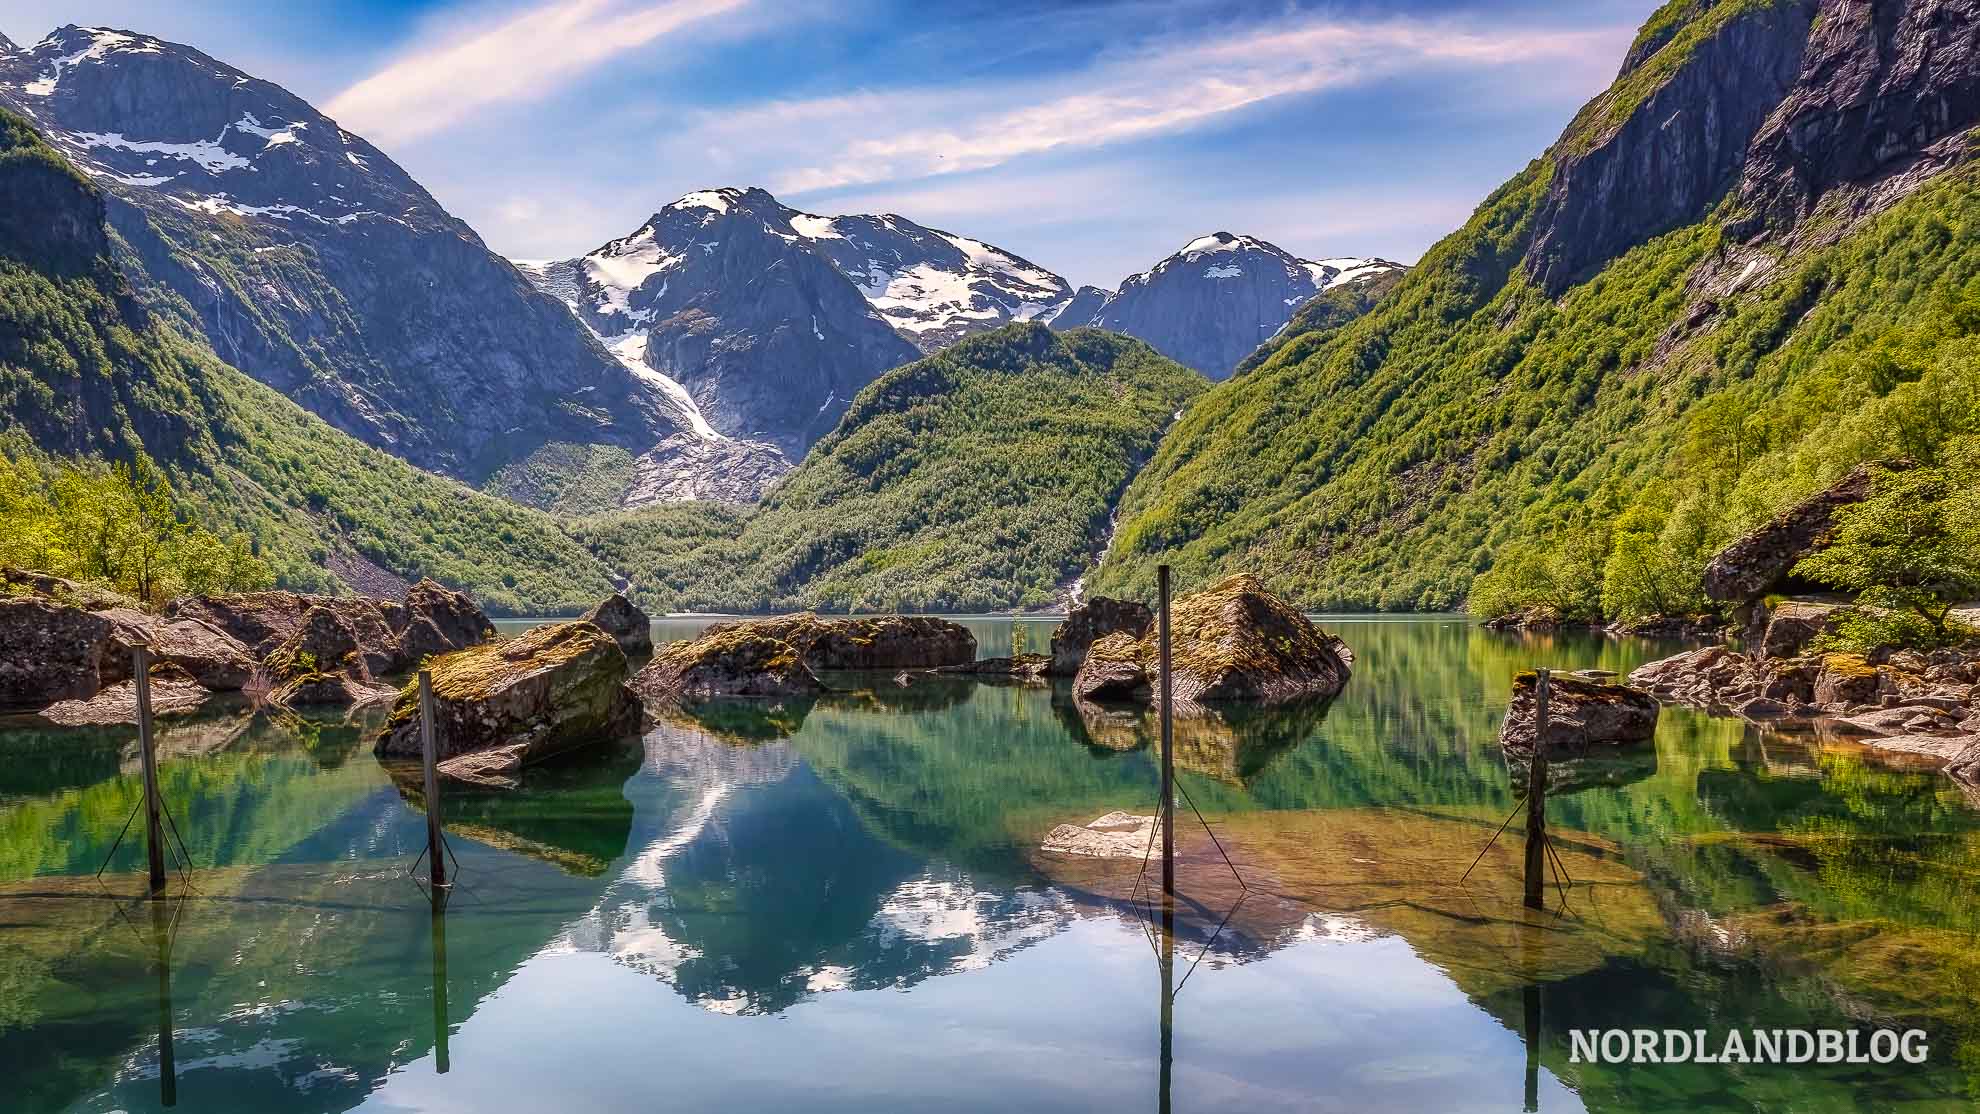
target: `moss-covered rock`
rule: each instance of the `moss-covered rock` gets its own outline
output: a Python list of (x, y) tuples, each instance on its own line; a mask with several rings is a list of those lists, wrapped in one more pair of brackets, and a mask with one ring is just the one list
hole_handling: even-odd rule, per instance
[(582, 618), (611, 634), (626, 654), (632, 657), (643, 657), (651, 654), (653, 650), (651, 620), (647, 613), (635, 605), (621, 593), (615, 593), (587, 612)]
[[(510, 640), (486, 643), (432, 659), (426, 666), (431, 671), (436, 720), (436, 750), (441, 759), (484, 749), (522, 744), (521, 761), (525, 764), (567, 750), (624, 736), (638, 730), (639, 702), (626, 684), (628, 668), (625, 655), (611, 636), (591, 623), (576, 621), (536, 628)], [(400, 694), (373, 751), (381, 757), (416, 758), (421, 754), (417, 684), (409, 684)]]
[(1070, 609), (1065, 619), (1051, 635), (1051, 671), (1054, 675), (1075, 676), (1079, 671), (1087, 652), (1094, 642), (1111, 634), (1125, 634), (1138, 639), (1154, 621), (1151, 609), (1143, 603), (1102, 597), (1095, 597)]
[[(1340, 692), (1351, 674), (1353, 655), (1341, 640), (1322, 631), (1287, 601), (1267, 591), (1258, 577), (1239, 573), (1174, 602), (1171, 609), (1172, 692), (1178, 709), (1217, 704), (1269, 704), (1301, 699), (1332, 697)], [(1117, 633), (1098, 640), (1090, 648), (1075, 682), (1075, 693), (1086, 699), (1141, 699), (1158, 687), (1159, 631), (1152, 628), (1137, 639)]]
[(704, 639), (742, 630), (791, 645), (812, 670), (886, 670), (928, 668), (966, 664), (975, 660), (976, 638), (960, 624), (929, 616), (886, 616), (824, 620), (810, 612), (716, 625), (703, 634)]
[[(1653, 695), (1638, 688), (1555, 672), (1550, 678), (1550, 696), (1545, 748), (1549, 758), (1575, 758), (1614, 747), (1652, 740), (1661, 708)], [(1503, 750), (1522, 761), (1534, 751), (1537, 729), (1537, 673), (1528, 669), (1517, 674), (1513, 683), (1513, 695), (1498, 739)]]
[(794, 645), (744, 624), (713, 628), (700, 638), (668, 644), (634, 678), (632, 685), (640, 699), (652, 705), (715, 696), (789, 696), (821, 693), (825, 689)]
[(264, 659), (263, 666), (271, 686), (269, 701), (286, 708), (314, 705), (350, 706), (390, 699), (393, 689), (375, 682), (355, 626), (347, 612), (317, 605), (307, 609), (297, 630)]

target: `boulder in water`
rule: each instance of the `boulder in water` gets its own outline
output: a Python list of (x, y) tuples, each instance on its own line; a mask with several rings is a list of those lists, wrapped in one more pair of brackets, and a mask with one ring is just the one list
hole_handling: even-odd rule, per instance
[(391, 698), (392, 688), (375, 683), (356, 631), (347, 612), (314, 605), (305, 612), (297, 630), (263, 660), (271, 683), (270, 702), (287, 707), (313, 705), (352, 706)]
[[(1549, 718), (1545, 742), (1548, 758), (1576, 758), (1603, 749), (1652, 740), (1660, 711), (1657, 699), (1648, 692), (1627, 685), (1605, 683), (1556, 672), (1550, 679)], [(1514, 678), (1513, 695), (1498, 739), (1504, 751), (1523, 759), (1532, 754), (1537, 736), (1537, 674), (1529, 669)]]
[(1077, 676), (1089, 649), (1096, 640), (1111, 634), (1121, 633), (1138, 640), (1153, 623), (1153, 613), (1146, 604), (1103, 597), (1095, 597), (1072, 608), (1051, 637), (1051, 674), (1062, 676)]
[(89, 700), (102, 688), (101, 663), (111, 636), (111, 624), (101, 616), (43, 598), (0, 599), (0, 708), (38, 708), (65, 700)]
[(204, 688), (215, 691), (237, 691), (247, 686), (258, 665), (257, 659), (246, 646), (228, 634), (200, 620), (189, 618), (168, 619), (130, 608), (115, 608), (96, 612), (112, 625), (111, 637), (106, 644), (101, 670), (106, 684), (127, 679), (131, 673), (131, 653), (140, 646), (150, 650), (155, 660), (179, 666)]
[(622, 593), (615, 593), (584, 614), (583, 618), (611, 634), (629, 657), (641, 657), (651, 654), (653, 650), (651, 619), (644, 611), (632, 603)]
[(929, 616), (886, 616), (825, 620), (809, 612), (719, 625), (709, 628), (703, 637), (742, 629), (792, 645), (812, 670), (878, 670), (923, 669), (966, 664), (976, 659), (975, 637), (959, 624)]
[(423, 579), (409, 589), (400, 619), (403, 625), (398, 630), (401, 657), (394, 671), (412, 668), (428, 657), (463, 650), (486, 641), (495, 635), (494, 625), (466, 593), (448, 589), (430, 579)]
[(817, 694), (825, 689), (793, 644), (763, 633), (750, 624), (713, 627), (700, 638), (668, 644), (636, 675), (631, 686), (643, 701), (664, 702), (720, 696), (772, 697)]
[[(575, 621), (538, 627), (512, 639), (481, 644), (432, 659), (427, 665), (432, 675), (438, 757), (442, 759), (497, 747), (521, 746), (519, 762), (526, 764), (563, 751), (625, 736), (638, 730), (640, 703), (626, 684), (628, 667), (624, 653), (610, 635), (589, 622)], [(402, 689), (374, 750), (381, 757), (419, 759), (421, 750), (417, 686)]]

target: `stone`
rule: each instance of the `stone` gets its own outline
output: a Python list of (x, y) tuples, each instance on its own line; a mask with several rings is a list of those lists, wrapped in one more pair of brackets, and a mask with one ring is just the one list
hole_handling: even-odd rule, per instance
[(306, 611), (296, 631), (264, 659), (263, 665), (271, 685), (268, 700), (283, 707), (320, 706), (354, 706), (388, 699), (395, 693), (391, 687), (376, 683), (348, 611), (313, 605)]
[(451, 590), (429, 579), (422, 579), (408, 590), (404, 606), (404, 625), (399, 635), (402, 644), (399, 664), (387, 673), (415, 667), (425, 658), (460, 651), (494, 638), (495, 628), (479, 606), (465, 593)]
[(1140, 641), (1132, 635), (1117, 632), (1098, 639), (1089, 647), (1073, 683), (1074, 696), (1081, 701), (1109, 702), (1142, 701), (1148, 699), (1153, 681), (1142, 665)]
[(795, 646), (748, 625), (727, 625), (711, 629), (699, 638), (666, 644), (633, 679), (632, 688), (644, 702), (669, 702), (718, 696), (770, 697), (815, 694), (826, 690)]
[(529, 748), (527, 744), (517, 743), (458, 755), (435, 764), (436, 777), (455, 784), (480, 789), (510, 790), (519, 787), (521, 774)]
[(374, 601), (361, 597), (311, 596), (281, 590), (213, 596), (190, 597), (176, 601), (165, 610), (168, 618), (198, 620), (240, 641), (256, 658), (264, 659), (298, 634), (308, 612), (317, 607), (343, 616), (360, 648), (372, 674), (394, 674), (407, 666), (400, 639)]
[(38, 708), (62, 701), (92, 699), (102, 688), (101, 662), (111, 635), (111, 624), (101, 616), (46, 599), (27, 597), (0, 600), (0, 709)]
[(653, 653), (651, 620), (647, 613), (630, 602), (623, 594), (615, 593), (584, 614), (583, 619), (610, 633), (629, 657), (642, 657)]
[[(1179, 708), (1231, 703), (1270, 704), (1302, 699), (1326, 699), (1338, 694), (1351, 675), (1352, 653), (1341, 640), (1322, 631), (1289, 603), (1266, 590), (1261, 580), (1249, 574), (1236, 574), (1173, 602), (1171, 612), (1173, 696)], [(1117, 633), (1095, 641), (1074, 683), (1076, 696), (1086, 699), (1141, 699), (1140, 692), (1158, 689), (1159, 631), (1151, 629), (1136, 641)]]
[(1760, 720), (1781, 718), (1787, 714), (1787, 705), (1776, 699), (1761, 696), (1752, 698), (1738, 705), (1735, 710), (1741, 717), (1751, 720)]
[(1833, 653), (1822, 656), (1820, 672), (1815, 681), (1813, 702), (1820, 704), (1840, 703), (1850, 705), (1868, 704), (1877, 700), (1884, 681), (1880, 668), (1869, 664), (1861, 654)]
[[(1593, 682), (1557, 673), (1551, 678), (1548, 727), (1545, 740), (1547, 757), (1576, 758), (1595, 750), (1649, 741), (1653, 738), (1661, 707), (1651, 693), (1625, 685)], [(1515, 677), (1512, 697), (1498, 740), (1506, 752), (1523, 756), (1532, 755), (1537, 734), (1536, 715), (1537, 673), (1525, 670)]]
[[(575, 621), (537, 627), (512, 639), (484, 643), (434, 658), (426, 666), (431, 671), (438, 757), (442, 759), (497, 747), (521, 745), (524, 765), (567, 750), (636, 733), (640, 718), (640, 703), (626, 683), (628, 666), (624, 653), (608, 633), (587, 622)], [(421, 755), (420, 722), (416, 685), (402, 690), (373, 749), (379, 757), (418, 759)]]
[(1027, 653), (1009, 657), (986, 658), (964, 664), (938, 667), (929, 672), (937, 673), (1038, 680), (1048, 675), (1054, 659), (1044, 654)]
[(238, 691), (248, 686), (260, 662), (240, 641), (206, 622), (190, 618), (170, 619), (129, 608), (112, 608), (95, 613), (110, 622), (112, 629), (100, 668), (106, 682), (126, 680), (131, 674), (131, 654), (139, 645), (148, 648), (156, 661), (169, 663), (184, 669), (198, 684), (211, 691)]
[(1764, 611), (1764, 626), (1755, 648), (1760, 656), (1777, 660), (1799, 656), (1819, 635), (1835, 633), (1836, 613), (1843, 610), (1843, 605), (1808, 601), (1787, 601)]
[[(127, 678), (102, 689), (90, 699), (61, 701), (47, 706), (37, 713), (38, 717), (52, 724), (68, 727), (138, 723), (136, 681)], [(213, 694), (180, 667), (162, 662), (151, 669), (149, 680), (149, 702), (155, 718), (193, 711)]]
[(1117, 633), (1139, 639), (1153, 624), (1153, 612), (1146, 604), (1103, 597), (1095, 597), (1071, 608), (1065, 619), (1053, 633), (1050, 644), (1050, 674), (1058, 676), (1076, 676), (1090, 646), (1100, 638)]
[(1097, 818), (1085, 825), (1061, 824), (1047, 833), (1040, 850), (1050, 853), (1097, 858), (1138, 859), (1147, 854), (1153, 842), (1160, 840), (1160, 817), (1115, 811)]
[(1712, 600), (1737, 605), (1751, 603), (1787, 580), (1791, 569), (1803, 558), (1826, 547), (1838, 508), (1861, 502), (1872, 494), (1878, 470), (1901, 470), (1914, 466), (1908, 461), (1895, 460), (1857, 466), (1830, 487), (1789, 508), (1764, 525), (1731, 543), (1711, 558), (1703, 574), (1704, 591)]
[(924, 616), (887, 616), (825, 620), (810, 612), (715, 625), (704, 632), (704, 637), (741, 629), (792, 645), (811, 670), (872, 670), (929, 669), (975, 661), (976, 639), (966, 628), (947, 620)]

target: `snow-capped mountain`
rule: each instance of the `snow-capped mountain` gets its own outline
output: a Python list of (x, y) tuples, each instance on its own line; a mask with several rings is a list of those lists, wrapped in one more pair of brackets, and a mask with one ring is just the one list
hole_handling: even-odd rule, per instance
[(707, 471), (778, 471), (775, 460), (702, 433), (682, 393), (630, 373), (556, 302), (536, 289), (380, 151), (279, 86), (234, 69), (190, 47), (127, 31), (69, 26), (29, 48), (0, 45), (0, 102), (21, 113), (109, 194), (110, 221), (132, 251), (119, 258), (133, 286), (154, 312), (179, 317), (224, 359), (349, 432), (421, 466), (522, 497), (548, 500), (560, 486), (557, 461), (590, 459), (569, 446), (610, 446), (636, 458), (638, 478), (626, 494), (632, 501), (687, 494), (755, 497)]
[(1066, 302), (1041, 316), (1056, 329), (1089, 325), (1137, 336), (1168, 356), (1214, 379), (1228, 378), (1236, 364), (1284, 327), (1298, 308), (1322, 290), (1403, 266), (1377, 258), (1333, 258), (1305, 261), (1263, 240), (1222, 231), (1195, 239), (1147, 271), (1128, 277), (1114, 294), (1084, 286)]
[(711, 429), (720, 435), (765, 440), (794, 457), (834, 426), (856, 393), (879, 374), (968, 335), (1039, 314), (1069, 294), (1065, 280), (1008, 252), (966, 237), (927, 228), (895, 215), (821, 217), (787, 207), (762, 189), (725, 188), (693, 192), (661, 209), (636, 231), (577, 259), (517, 263), (544, 290), (564, 300), (629, 367), (644, 374), (664, 375), (682, 385)]

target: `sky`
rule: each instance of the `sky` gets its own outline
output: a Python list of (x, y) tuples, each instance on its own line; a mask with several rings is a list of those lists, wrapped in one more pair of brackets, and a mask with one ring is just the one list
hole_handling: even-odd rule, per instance
[(1258, 236), (1305, 258), (1375, 255), (1410, 263), (1554, 139), (1581, 104), (1607, 85), (1653, 0), (1391, 0), (1386, 3), (1190, 0), (390, 0), (278, 4), (259, 0), (0, 0), (0, 34), (30, 45), (60, 23), (114, 26), (178, 41), (288, 88), (384, 150), (501, 254), (524, 259), (570, 258), (635, 229), (657, 208), (694, 189), (760, 184), (794, 207), (823, 214), (890, 212), (1007, 248), (1078, 283), (1112, 287), (1202, 234), (1222, 230)]

